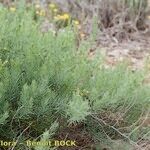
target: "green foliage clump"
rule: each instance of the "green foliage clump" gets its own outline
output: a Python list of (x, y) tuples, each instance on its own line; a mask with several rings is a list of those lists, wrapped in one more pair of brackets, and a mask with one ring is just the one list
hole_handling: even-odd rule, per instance
[(83, 101), (83, 98), (78, 94), (73, 94), (73, 96), (72, 101), (69, 102), (67, 111), (66, 112), (70, 118), (69, 121), (70, 123), (74, 122), (73, 123), (77, 121), (78, 122), (80, 122), (84, 120), (86, 116), (87, 116), (91, 113), (89, 112), (90, 108), (88, 102), (89, 101)]
[[(51, 126), (49, 130), (48, 130), (43, 133), (39, 142), (45, 142), (50, 140), (51, 137), (52, 139), (52, 137), (55, 133), (58, 127), (58, 123), (56, 122), (54, 122)], [(41, 143), (41, 145), (35, 147), (34, 149), (37, 150), (55, 150), (55, 148), (50, 148), (50, 147), (45, 145), (44, 147)]]

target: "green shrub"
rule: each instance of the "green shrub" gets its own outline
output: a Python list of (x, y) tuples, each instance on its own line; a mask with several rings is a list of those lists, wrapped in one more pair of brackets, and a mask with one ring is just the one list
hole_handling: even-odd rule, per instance
[[(0, 79), (0, 137), (11, 140), (13, 139), (17, 139), (18, 135), (22, 135), (21, 140), (26, 139), (30, 137), (35, 138), (40, 135), (58, 118), (67, 118), (71, 124), (72, 123), (85, 121), (91, 113), (99, 113), (104, 110), (122, 111), (129, 112), (128, 119), (137, 114), (136, 118), (138, 118), (143, 109), (147, 110), (150, 96), (149, 91), (150, 87), (142, 85), (142, 82), (144, 78), (144, 73), (133, 72), (123, 65), (118, 66), (114, 69), (106, 69), (103, 67), (102, 60), (99, 55), (93, 60), (89, 60), (87, 56), (87, 50), (89, 43), (82, 43), (78, 50), (76, 49), (75, 34), (71, 26), (67, 26), (64, 30), (58, 32), (58, 33), (55, 37), (51, 31), (44, 34), (40, 32), (40, 22), (34, 22), (32, 11), (20, 10), (14, 13), (2, 7), (0, 15)], [(30, 134), (25, 136), (21, 134), (24, 129), (30, 125)], [(47, 131), (42, 138), (49, 138)], [(131, 112), (125, 110), (134, 108)], [(133, 120), (130, 120), (132, 125)]]

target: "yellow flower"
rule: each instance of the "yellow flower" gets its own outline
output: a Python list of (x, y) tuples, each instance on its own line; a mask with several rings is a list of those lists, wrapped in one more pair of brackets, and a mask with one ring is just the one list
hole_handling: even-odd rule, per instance
[(60, 15), (56, 15), (58, 16), (54, 16), (54, 20), (57, 20), (55, 21), (60, 20)]
[(49, 8), (52, 9), (56, 8), (56, 5), (52, 3), (50, 5), (49, 3)]
[(73, 21), (74, 25), (79, 25), (80, 24), (78, 20), (75, 20)]
[(57, 13), (58, 11), (59, 10), (55, 8), (54, 10), (53, 8), (53, 12)]
[(85, 37), (85, 34), (84, 33), (80, 33), (80, 37), (83, 38)]
[(70, 18), (70, 15), (66, 13), (63, 15), (63, 19), (66, 20)]
[(10, 7), (10, 11), (15, 12), (16, 10), (16, 8), (14, 7)]
[(62, 15), (60, 15), (59, 18), (61, 20), (65, 20), (65, 17)]
[(45, 16), (46, 14), (45, 10), (41, 10), (39, 13), (40, 16)]
[(36, 11), (36, 14), (39, 15), (41, 13), (38, 11)]
[(40, 7), (39, 3), (38, 5), (37, 3), (35, 6), (36, 9), (39, 9)]
[(54, 18), (56, 21), (60, 20), (64, 21), (69, 19), (70, 18), (69, 14), (62, 14), (64, 15), (60, 15), (54, 16)]

